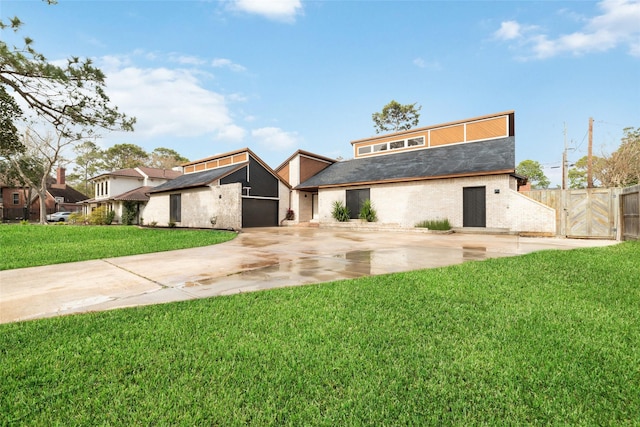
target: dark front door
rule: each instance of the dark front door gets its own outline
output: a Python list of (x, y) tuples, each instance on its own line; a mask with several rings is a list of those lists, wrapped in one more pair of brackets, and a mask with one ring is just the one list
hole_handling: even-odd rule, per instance
[(486, 187), (482, 186), (483, 187), (467, 187), (463, 188), (463, 227), (486, 227)]

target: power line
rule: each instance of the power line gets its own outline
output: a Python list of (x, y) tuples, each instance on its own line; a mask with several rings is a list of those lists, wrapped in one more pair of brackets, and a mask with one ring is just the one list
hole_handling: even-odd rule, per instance
[(578, 151), (583, 143), (584, 143), (584, 141), (588, 134), (588, 129), (585, 133), (585, 134), (582, 139), (582, 140), (579, 145), (575, 148), (575, 151)]

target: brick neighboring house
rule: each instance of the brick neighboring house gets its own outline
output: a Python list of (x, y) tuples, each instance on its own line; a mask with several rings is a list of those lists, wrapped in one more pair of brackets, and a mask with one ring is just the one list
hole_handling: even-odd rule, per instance
[(94, 197), (83, 201), (83, 214), (88, 215), (96, 208), (104, 206), (109, 211), (115, 211), (114, 222), (120, 224), (127, 205), (132, 205), (137, 212), (132, 223), (136, 224), (140, 223), (140, 217), (144, 218), (143, 210), (149, 200), (149, 192), (154, 188), (181, 176), (183, 172), (174, 170), (146, 167), (136, 167), (108, 172), (97, 176), (90, 179), (94, 187)]
[[(10, 221), (23, 219), (26, 215), (30, 221), (38, 221), (40, 217), (40, 205), (39, 196), (33, 191), (29, 194), (28, 188), (4, 185), (0, 185), (0, 190), (2, 194), (0, 206), (1, 215), (3, 221)], [(50, 177), (46, 195), (46, 214), (53, 213), (59, 211), (79, 212), (82, 208), (77, 204), (88, 197), (67, 184), (66, 185), (65, 168), (59, 167), (56, 173), (56, 179)], [(30, 203), (26, 203), (26, 197), (31, 197)], [(25, 211), (28, 204), (28, 212)]]

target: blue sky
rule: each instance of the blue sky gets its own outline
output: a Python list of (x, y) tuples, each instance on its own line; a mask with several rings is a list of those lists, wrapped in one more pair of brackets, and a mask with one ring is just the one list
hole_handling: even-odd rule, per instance
[[(566, 126), (571, 162), (587, 154), (588, 118), (594, 117), (594, 155), (617, 149), (624, 126), (640, 127), (640, 2), (627, 0), (583, 1), (319, 1), (281, 0), (179, 1), (61, 1), (52, 7), (38, 0), (0, 1), (1, 19), (17, 16), (25, 23), (19, 35), (34, 38), (34, 47), (54, 62), (72, 56), (90, 57), (107, 75), (107, 94), (122, 111), (139, 119), (134, 133), (107, 133), (97, 142), (105, 148), (117, 143), (134, 143), (148, 150), (166, 146), (193, 160), (248, 146), (274, 169), (298, 148), (331, 157), (353, 158), (350, 141), (375, 134), (371, 116), (391, 100), (422, 105), (420, 127), (509, 110), (516, 111), (516, 162), (529, 158), (541, 163), (554, 184), (560, 183), (560, 168)], [(2, 37), (13, 44), (15, 36), (4, 30)]]

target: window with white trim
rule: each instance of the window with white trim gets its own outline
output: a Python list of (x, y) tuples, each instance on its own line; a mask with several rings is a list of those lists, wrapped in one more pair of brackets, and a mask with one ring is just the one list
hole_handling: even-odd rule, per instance
[(407, 146), (421, 146), (425, 145), (425, 142), (424, 137), (419, 137), (415, 138), (412, 138), (407, 140)]
[(380, 152), (389, 150), (389, 151), (402, 149), (410, 147), (423, 146), (425, 145), (425, 137), (423, 136), (394, 141), (387, 142), (364, 146), (358, 148), (358, 155), (362, 155), (372, 153)]

